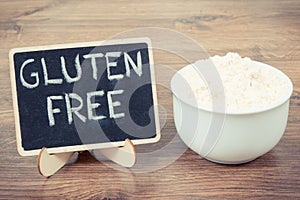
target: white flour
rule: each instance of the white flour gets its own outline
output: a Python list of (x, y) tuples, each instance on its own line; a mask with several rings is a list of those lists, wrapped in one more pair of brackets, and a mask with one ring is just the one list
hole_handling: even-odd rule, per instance
[[(285, 96), (288, 95), (289, 90), (289, 85), (284, 76), (274, 70), (256, 65), (248, 58), (242, 58), (236, 53), (231, 53), (231, 52), (224, 56), (216, 56), (212, 57), (208, 60), (202, 61), (202, 64), (198, 66), (201, 72), (203, 72), (205, 63), (209, 63), (213, 62), (221, 78), (224, 89), (225, 96), (225, 108), (227, 112), (233, 111), (233, 112), (254, 110), (266, 107), (277, 102)], [(190, 68), (190, 70), (186, 70), (181, 73), (191, 88), (188, 98), (194, 98), (194, 94), (198, 104), (203, 107), (210, 109), (212, 108), (212, 98), (214, 98), (214, 104), (218, 98), (224, 98), (222, 95), (222, 86), (218, 85), (216, 86), (217, 75), (212, 78), (207, 78), (208, 75), (202, 74), (194, 68)], [(217, 90), (212, 89), (215, 85)], [(209, 67), (213, 67), (211, 64)], [(210, 89), (208, 89), (208, 84)]]

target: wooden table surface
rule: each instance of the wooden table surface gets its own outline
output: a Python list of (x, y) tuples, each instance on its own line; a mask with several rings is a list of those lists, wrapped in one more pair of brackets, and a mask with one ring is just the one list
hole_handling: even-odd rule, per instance
[[(299, 0), (279, 1), (266, 0), (254, 1), (200, 1), (196, 0), (180, 1), (159, 1), (155, 0), (144, 2), (134, 0), (110, 1), (74, 1), (54, 0), (39, 1), (3, 0), (0, 3), (0, 132), (0, 199), (48, 199), (52, 197), (63, 199), (226, 199), (300, 199), (300, 30), (300, 4)], [(242, 165), (227, 166), (212, 163), (200, 157), (190, 150), (185, 150), (181, 156), (171, 164), (161, 167), (162, 163), (174, 155), (163, 154), (154, 159), (153, 163), (146, 163), (145, 169), (161, 168), (153, 171), (137, 173), (137, 170), (121, 170), (107, 161), (99, 162), (87, 152), (81, 153), (75, 163), (65, 167), (52, 177), (47, 179), (38, 174), (35, 157), (22, 157), (17, 153), (9, 71), (8, 53), (11, 48), (52, 44), (106, 40), (119, 33), (142, 27), (153, 27), (168, 28), (183, 34), (199, 43), (211, 55), (219, 54), (223, 56), (226, 52), (233, 51), (277, 67), (290, 77), (294, 85), (287, 128), (283, 137), (276, 147), (268, 153), (252, 162)], [(162, 140), (157, 144), (151, 146), (144, 145), (136, 148), (140, 155), (146, 154), (153, 148), (159, 149), (171, 143), (176, 135), (172, 111), (172, 94), (168, 86), (171, 74), (164, 68), (156, 66), (157, 79), (161, 84), (158, 88), (158, 102), (164, 109), (164, 118), (165, 124), (162, 130)], [(154, 62), (167, 66), (174, 71), (183, 67), (186, 63), (181, 59), (162, 51), (154, 51)], [(181, 145), (174, 145), (174, 154), (179, 153)], [(183, 45), (174, 39), (174, 46)]]

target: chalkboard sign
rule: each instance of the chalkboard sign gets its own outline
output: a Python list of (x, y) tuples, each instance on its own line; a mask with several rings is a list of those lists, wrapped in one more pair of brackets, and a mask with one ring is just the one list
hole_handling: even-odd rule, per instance
[(160, 139), (160, 131), (158, 117), (156, 92), (153, 61), (150, 40), (146, 38), (134, 38), (119, 40), (73, 44), (67, 44), (36, 47), (31, 47), (12, 49), (10, 53), (11, 80), (15, 115), (17, 144), (19, 153), (24, 156), (37, 155), (42, 147), (46, 147), (49, 153), (56, 153), (72, 151), (79, 151), (123, 145), (127, 137), (135, 144), (140, 144), (156, 142)]

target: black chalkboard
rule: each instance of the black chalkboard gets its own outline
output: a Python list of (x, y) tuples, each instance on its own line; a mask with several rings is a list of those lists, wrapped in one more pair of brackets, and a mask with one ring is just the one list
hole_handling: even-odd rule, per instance
[(73, 44), (67, 44), (36, 47), (31, 47), (12, 49), (10, 53), (11, 76), (16, 124), (16, 131), (18, 151), (22, 155), (37, 155), (42, 147), (46, 147), (49, 153), (56, 153), (70, 151), (77, 151), (109, 147), (113, 145), (122, 145), (127, 137), (135, 144), (139, 144), (155, 142), (160, 139), (155, 82), (154, 77), (153, 61), (150, 40), (146, 38), (131, 39)]

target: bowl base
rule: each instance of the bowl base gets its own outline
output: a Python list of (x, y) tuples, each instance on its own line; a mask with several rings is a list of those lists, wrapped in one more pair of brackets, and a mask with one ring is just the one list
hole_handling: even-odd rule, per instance
[(209, 161), (220, 164), (232, 165), (243, 164), (250, 162), (256, 159), (258, 158), (256, 158), (251, 159), (240, 161), (229, 162), (225, 161), (217, 160), (205, 157), (202, 157)]

